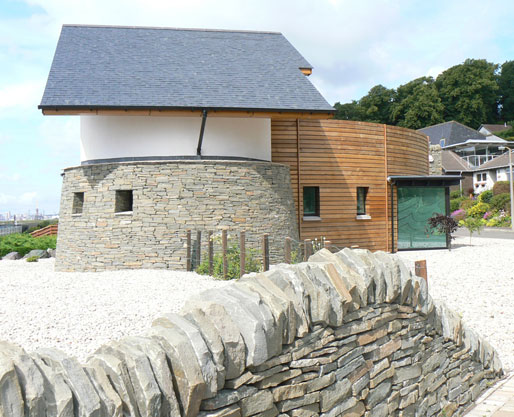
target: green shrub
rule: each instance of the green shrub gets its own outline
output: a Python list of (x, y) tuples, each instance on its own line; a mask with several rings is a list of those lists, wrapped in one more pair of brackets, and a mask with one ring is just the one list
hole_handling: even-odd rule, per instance
[(494, 195), (492, 190), (486, 190), (479, 194), (478, 198), (479, 202), (483, 202), (489, 204), (493, 196)]
[(37, 256), (32, 256), (28, 258), (27, 257), (26, 262), (38, 262), (39, 257)]
[[(227, 249), (228, 276), (227, 279), (237, 279), (240, 275), (240, 250), (238, 246), (234, 245)], [(257, 251), (250, 249), (246, 249), (245, 269), (247, 273), (252, 272), (260, 272), (261, 265), (257, 257)], [(214, 254), (213, 263), (213, 276), (220, 279), (224, 279), (223, 270), (223, 257), (221, 253)], [(204, 275), (209, 275), (209, 267), (208, 256), (203, 256), (203, 260), (196, 270), (197, 273)]]
[(495, 183), (493, 187), (493, 193), (495, 196), (500, 194), (509, 193), (510, 193), (510, 186), (509, 181), (499, 181)]
[(488, 204), (480, 201), (474, 205), (467, 210), (467, 215), (472, 217), (479, 218), (483, 218), (484, 214), (492, 207)]
[(491, 199), (490, 205), (492, 210), (497, 211), (504, 210), (510, 213), (510, 194), (508, 193), (504, 193), (496, 195)]
[(35, 249), (41, 249), (45, 250), (49, 248), (54, 249), (56, 248), (56, 244), (57, 236), (44, 236), (36, 238), (33, 237), (28, 234), (13, 234), (0, 237), (0, 258), (11, 252), (17, 251), (22, 256)]
[(462, 192), (458, 190), (454, 191), (451, 191), (450, 194), (450, 199), (456, 199), (462, 197)]
[(479, 202), (477, 200), (473, 200), (469, 198), (465, 198), (461, 203), (459, 208), (460, 208), (467, 211), (468, 210), (476, 204)]
[(454, 198), (450, 200), (450, 212), (453, 212), (459, 209), (461, 205), (461, 203), (465, 200), (469, 198), (465, 197), (457, 197), (459, 198)]

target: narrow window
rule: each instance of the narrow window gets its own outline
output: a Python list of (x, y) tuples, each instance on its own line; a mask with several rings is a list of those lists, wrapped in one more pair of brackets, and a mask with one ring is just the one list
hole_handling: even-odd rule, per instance
[(369, 187), (357, 187), (357, 215), (365, 215), (366, 213), (366, 200)]
[(73, 194), (72, 209), (72, 214), (81, 214), (83, 211), (84, 196), (84, 192), (74, 192)]
[(132, 190), (117, 190), (115, 197), (115, 213), (133, 211), (133, 194)]
[(319, 191), (319, 187), (303, 187), (303, 215), (306, 217), (320, 217), (320, 206)]
[(445, 138), (444, 138), (440, 140), (440, 145), (442, 148), (445, 147)]

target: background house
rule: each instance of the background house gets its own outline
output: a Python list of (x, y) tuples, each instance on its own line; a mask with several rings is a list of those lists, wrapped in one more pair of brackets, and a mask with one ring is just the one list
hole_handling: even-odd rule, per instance
[(475, 130), (455, 121), (451, 121), (419, 129), (418, 131), (427, 135), (430, 139), (430, 142), (433, 146), (439, 144), (443, 150), (450, 150), (454, 152), (468, 163), (472, 168), (476, 168), (497, 156), (502, 152), (497, 148), (505, 143), (505, 140), (494, 136), (487, 136)]
[(501, 181), (510, 181), (509, 168), (509, 156), (507, 151), (505, 153), (488, 162), (477, 169), (473, 174), (473, 185), (477, 193), (487, 190), (491, 190), (496, 182)]

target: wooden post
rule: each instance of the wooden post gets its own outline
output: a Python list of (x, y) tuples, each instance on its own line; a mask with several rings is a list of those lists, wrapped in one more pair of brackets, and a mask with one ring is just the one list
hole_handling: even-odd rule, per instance
[(330, 248), (332, 245), (330, 240), (325, 240), (324, 243), (324, 248), (330, 250)]
[(186, 269), (187, 271), (191, 271), (191, 230), (187, 230), (186, 235)]
[(291, 239), (290, 237), (286, 237), (285, 242), (284, 255), (285, 253), (285, 263), (290, 264), (291, 264)]
[(227, 236), (227, 230), (225, 229), (223, 230), (222, 231), (222, 242), (223, 262), (223, 275), (224, 279), (228, 279), (228, 271), (227, 250), (228, 245)]
[(269, 269), (269, 234), (264, 234), (262, 238), (262, 242), (263, 262), (263, 267), (264, 271), (268, 271)]
[(416, 275), (423, 278), (427, 281), (427, 285), (428, 285), (428, 281), (427, 268), (426, 260), (418, 260), (420, 261), (415, 261), (415, 275)]
[(197, 237), (196, 248), (197, 246), (195, 261), (195, 266), (197, 269), (200, 265), (201, 261), (201, 240), (202, 232), (197, 230)]
[(307, 262), (309, 257), (312, 255), (312, 243), (311, 239), (305, 239), (304, 242), (304, 261)]
[(244, 275), (245, 273), (245, 262), (246, 258), (245, 239), (245, 231), (241, 231), (240, 234), (240, 277)]
[(213, 232), (209, 230), (208, 235), (208, 251), (209, 275), (213, 277), (213, 265), (214, 247), (214, 243), (212, 238)]

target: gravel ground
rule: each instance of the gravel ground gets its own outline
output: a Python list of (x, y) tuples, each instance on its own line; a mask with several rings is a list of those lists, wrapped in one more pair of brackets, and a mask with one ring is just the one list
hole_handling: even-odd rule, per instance
[[(54, 273), (54, 259), (45, 259), (33, 264), (22, 261), (0, 261), (0, 338), (22, 346), (29, 351), (42, 347), (55, 347), (75, 356), (82, 361), (97, 348), (109, 340), (143, 333), (159, 315), (169, 312), (178, 312), (186, 299), (196, 292), (206, 289), (226, 285), (225, 281), (218, 281), (192, 273), (154, 270), (140, 270), (92, 273)], [(474, 238), (470, 247), (469, 238), (459, 237), (454, 241), (453, 250), (411, 251), (398, 254), (412, 270), (415, 260), (427, 259), (429, 290), (433, 298), (444, 300), (450, 308), (461, 314), (465, 322), (486, 338), (498, 351), (505, 369), (514, 370), (514, 245), (508, 240), (481, 238)]]
[(0, 261), (0, 339), (19, 345), (29, 351), (44, 347), (55, 347), (84, 361), (87, 356), (107, 341), (125, 336), (142, 334), (160, 314), (180, 311), (185, 300), (195, 293), (210, 288), (223, 286), (227, 283), (190, 272), (182, 272), (159, 270), (131, 270), (95, 273), (72, 273), (54, 272), (54, 259), (43, 259), (36, 263), (28, 263), (24, 261)]
[(410, 268), (414, 269), (414, 261), (426, 259), (427, 263), (429, 294), (435, 299), (442, 299), (452, 309), (460, 314), (464, 322), (487, 339), (498, 352), (505, 370), (514, 370), (514, 245), (510, 240), (473, 237), (470, 246), (468, 237), (458, 237), (453, 242), (453, 250), (406, 251), (397, 253)]

